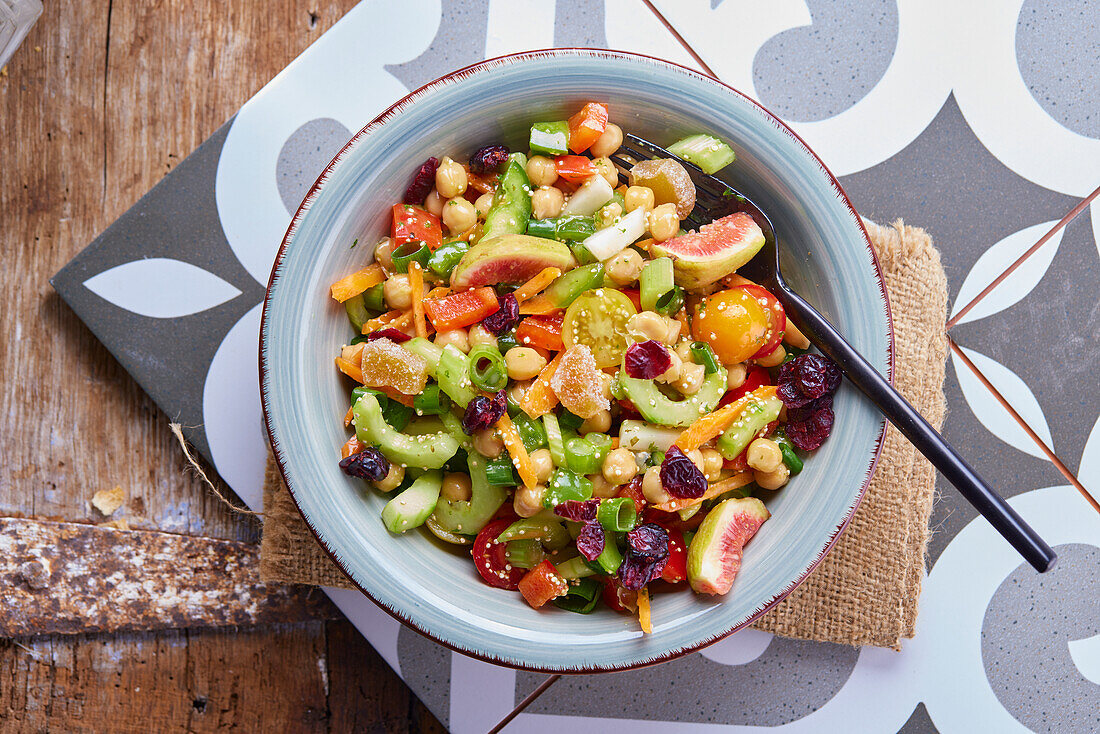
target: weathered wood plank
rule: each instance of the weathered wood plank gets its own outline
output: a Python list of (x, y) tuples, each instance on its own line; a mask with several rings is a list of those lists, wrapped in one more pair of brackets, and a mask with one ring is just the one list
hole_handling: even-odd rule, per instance
[(0, 635), (17, 636), (206, 627), (232, 627), (338, 618), (340, 613), (318, 590), (307, 587), (264, 584), (259, 578), (259, 550), (254, 544), (145, 531), (126, 531), (87, 525), (0, 517), (0, 596), (5, 602), (0, 608)]

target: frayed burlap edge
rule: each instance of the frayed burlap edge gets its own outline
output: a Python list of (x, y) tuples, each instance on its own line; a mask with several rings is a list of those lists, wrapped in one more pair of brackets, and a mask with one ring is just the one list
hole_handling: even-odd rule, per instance
[[(935, 471), (892, 426), (887, 431), (877, 469), (859, 509), (831, 552), (803, 584), (754, 625), (760, 630), (799, 639), (896, 648), (914, 632), (935, 483)], [(947, 344), (944, 326), (947, 313), (947, 285), (940, 258), (928, 233), (898, 221), (887, 227), (864, 221), (881, 263), (890, 299), (895, 331), (895, 385), (938, 429), (942, 424), (946, 408), (943, 392)], [(260, 577), (268, 581), (355, 588), (316, 542), (294, 505), (273, 461), (269, 461), (264, 489), (265, 522), (261, 549)]]

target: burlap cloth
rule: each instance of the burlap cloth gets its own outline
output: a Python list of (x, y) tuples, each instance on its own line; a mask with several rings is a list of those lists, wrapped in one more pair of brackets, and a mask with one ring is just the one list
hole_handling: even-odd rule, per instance
[[(826, 558), (802, 585), (754, 624), (757, 629), (793, 638), (899, 649), (901, 639), (913, 636), (934, 492), (935, 471), (891, 425), (888, 430), (876, 473), (851, 523)], [(921, 229), (898, 222), (888, 227), (865, 222), (879, 258), (890, 298), (895, 332), (895, 386), (938, 429), (942, 424), (946, 409), (943, 391), (947, 342), (944, 326), (947, 313), (946, 278), (931, 238)], [(351, 588), (355, 588), (316, 542), (297, 510), (273, 462), (269, 460), (264, 490), (265, 519), (262, 538), (260, 572), (263, 580)]]

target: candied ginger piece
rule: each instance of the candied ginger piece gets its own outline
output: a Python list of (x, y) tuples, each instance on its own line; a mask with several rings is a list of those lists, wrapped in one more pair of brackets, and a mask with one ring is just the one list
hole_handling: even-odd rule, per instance
[(427, 379), (427, 364), (421, 357), (411, 352), (386, 337), (366, 343), (362, 351), (361, 364), (364, 384), (371, 387), (391, 387), (406, 395), (415, 395), (424, 391)]
[(574, 345), (562, 353), (561, 360), (551, 380), (551, 386), (563, 406), (571, 412), (585, 419), (590, 418), (611, 406), (605, 390), (606, 376), (597, 366), (591, 350), (585, 345)]

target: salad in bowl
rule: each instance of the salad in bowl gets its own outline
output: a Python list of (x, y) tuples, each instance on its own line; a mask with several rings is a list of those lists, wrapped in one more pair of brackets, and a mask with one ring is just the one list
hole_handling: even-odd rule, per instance
[(565, 120), (532, 120), (521, 151), (497, 142), (472, 151), (441, 151), (412, 172), (402, 200), (392, 204), (389, 235), (376, 243), (361, 267), (331, 284), (330, 294), (346, 311), (352, 330), (334, 362), (351, 387), (343, 423), (350, 435), (332, 461), (388, 498), (379, 520), (393, 536), (427, 532), (453, 550), (467, 554), (485, 585), (521, 594), (526, 604), (588, 615), (601, 605), (637, 616), (643, 631), (650, 632), (654, 594), (681, 591), (717, 597), (731, 592), (745, 546), (771, 515), (762, 500), (792, 482), (832, 430), (840, 370), (813, 352), (771, 292), (736, 273), (764, 246), (764, 233), (748, 213), (735, 211), (687, 232), (682, 225), (696, 205), (690, 166), (711, 174), (737, 162), (731, 146), (705, 132), (672, 143), (669, 158), (634, 161), (618, 153), (624, 137), (609, 105), (591, 100)]

